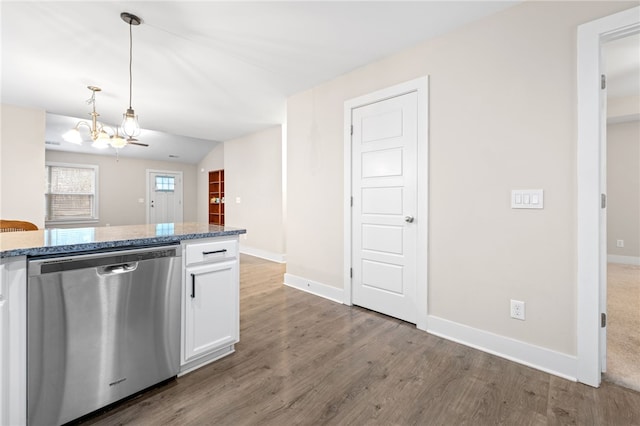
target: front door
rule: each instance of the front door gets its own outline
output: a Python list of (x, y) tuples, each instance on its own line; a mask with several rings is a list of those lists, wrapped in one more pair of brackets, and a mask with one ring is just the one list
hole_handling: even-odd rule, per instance
[(167, 223), (178, 223), (183, 221), (182, 186), (182, 173), (169, 171), (148, 171), (148, 187), (149, 191), (148, 198), (148, 223), (152, 224)]
[(352, 303), (413, 323), (417, 321), (416, 269), (417, 231), (417, 178), (418, 112), (418, 93), (413, 92), (352, 109), (352, 194), (353, 198), (352, 219)]

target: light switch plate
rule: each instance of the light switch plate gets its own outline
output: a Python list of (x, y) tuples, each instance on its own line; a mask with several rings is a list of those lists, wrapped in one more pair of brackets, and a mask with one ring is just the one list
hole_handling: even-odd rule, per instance
[(516, 209), (544, 209), (543, 189), (533, 189), (531, 190), (511, 190), (511, 208)]

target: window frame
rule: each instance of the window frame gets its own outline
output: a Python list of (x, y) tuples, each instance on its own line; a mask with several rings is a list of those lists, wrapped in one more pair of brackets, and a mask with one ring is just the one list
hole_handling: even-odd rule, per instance
[[(46, 176), (44, 197), (45, 209), (45, 226), (50, 225), (61, 225), (84, 224), (93, 224), (99, 222), (99, 166), (95, 164), (69, 163), (61, 162), (53, 162), (45, 161), (45, 176)], [(91, 217), (86, 218), (60, 219), (46, 219), (49, 212), (47, 200), (47, 195), (51, 194), (50, 189), (50, 168), (48, 172), (46, 167), (62, 167), (82, 169), (92, 169), (94, 172), (94, 191), (93, 196), (94, 198), (93, 209)]]
[[(156, 175), (155, 178), (155, 191), (158, 192), (171, 192), (175, 193), (176, 176), (172, 175)], [(165, 189), (159, 189), (159, 186), (164, 186), (166, 185), (170, 187), (171, 188)], [(158, 178), (162, 179), (166, 179), (166, 182), (161, 182), (159, 185), (158, 181)]]

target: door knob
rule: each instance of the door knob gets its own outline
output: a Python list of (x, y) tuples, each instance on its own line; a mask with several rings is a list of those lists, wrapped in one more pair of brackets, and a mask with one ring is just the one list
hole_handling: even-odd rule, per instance
[(414, 221), (414, 217), (412, 216), (405, 216), (405, 222), (410, 223), (412, 223)]

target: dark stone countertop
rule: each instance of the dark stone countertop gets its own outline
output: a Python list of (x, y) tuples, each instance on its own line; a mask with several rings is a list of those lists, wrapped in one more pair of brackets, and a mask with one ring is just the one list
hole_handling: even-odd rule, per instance
[(234, 228), (203, 223), (167, 223), (163, 224), (135, 225), (102, 227), (44, 229), (35, 231), (13, 232), (0, 233), (0, 258), (20, 256), (39, 256), (68, 254), (109, 249), (132, 248), (143, 246), (178, 243), (185, 240), (207, 238), (242, 234), (247, 233), (245, 229)]

